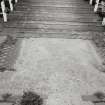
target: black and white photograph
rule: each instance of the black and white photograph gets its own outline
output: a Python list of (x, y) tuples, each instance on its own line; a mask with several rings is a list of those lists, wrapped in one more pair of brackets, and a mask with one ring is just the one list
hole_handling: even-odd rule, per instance
[(0, 105), (105, 105), (105, 0), (0, 0)]

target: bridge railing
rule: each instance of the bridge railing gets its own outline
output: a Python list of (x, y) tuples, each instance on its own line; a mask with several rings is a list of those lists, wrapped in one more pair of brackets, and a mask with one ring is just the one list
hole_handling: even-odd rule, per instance
[(4, 22), (7, 22), (8, 21), (8, 17), (7, 16), (9, 15), (6, 15), (14, 10), (14, 6), (16, 2), (17, 4), (18, 0), (0, 0), (0, 17), (2, 17)]
[(102, 19), (102, 25), (105, 26), (105, 0), (85, 0), (90, 2), (89, 3), (89, 4), (94, 6), (94, 10), (93, 11), (99, 15)]

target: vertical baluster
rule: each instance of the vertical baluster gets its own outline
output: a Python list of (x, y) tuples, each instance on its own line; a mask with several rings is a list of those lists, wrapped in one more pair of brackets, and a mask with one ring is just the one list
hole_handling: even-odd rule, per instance
[(19, 0), (15, 0), (15, 3), (19, 2), (17, 1)]
[(13, 11), (13, 5), (11, 0), (9, 0), (10, 10)]
[(4, 22), (7, 22), (7, 15), (5, 10), (6, 10), (4, 1), (2, 0), (1, 3), (1, 7), (3, 16)]
[(90, 0), (89, 4), (92, 5), (93, 0)]
[(103, 26), (105, 26), (105, 18), (104, 16), (102, 23)]
[(105, 1), (102, 1), (102, 8), (103, 18), (102, 25), (105, 26)]
[(96, 0), (96, 3), (94, 8), (94, 12), (97, 12), (98, 7), (99, 3), (99, 0)]

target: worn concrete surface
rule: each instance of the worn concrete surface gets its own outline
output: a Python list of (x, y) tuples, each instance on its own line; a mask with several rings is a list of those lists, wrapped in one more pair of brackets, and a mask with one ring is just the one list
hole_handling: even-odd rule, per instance
[(91, 94), (97, 91), (105, 91), (105, 74), (99, 71), (101, 63), (101, 59), (100, 58), (96, 52), (93, 45), (89, 40), (73, 39), (61, 39), (51, 38), (53, 39), (47, 38), (31, 38), (29, 39), (23, 39), (20, 44), (21, 47), (20, 50), (19, 56), (14, 66), (17, 70), (16, 72), (10, 72), (8, 71), (0, 74), (1, 81), (0, 84), (0, 94), (8, 92), (15, 94), (20, 94), (25, 90), (31, 89), (40, 94), (44, 97), (46, 105), (92, 105), (92, 103), (88, 102), (83, 102), (82, 98), (81, 100), (81, 95), (86, 95)]

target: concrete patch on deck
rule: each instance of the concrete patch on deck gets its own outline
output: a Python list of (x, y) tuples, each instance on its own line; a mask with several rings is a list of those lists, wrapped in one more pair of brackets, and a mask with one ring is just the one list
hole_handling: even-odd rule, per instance
[(95, 50), (92, 44), (89, 40), (75, 39), (71, 39), (41, 38), (31, 38), (27, 39), (23, 39), (21, 43), (19, 56), (18, 57), (14, 66), (15, 67), (17, 71), (12, 74), (8, 79), (6, 82), (1, 82), (0, 85), (0, 92), (4, 91), (6, 92), (10, 92), (16, 94), (20, 94), (25, 90), (31, 89), (38, 93), (43, 95), (45, 100), (45, 104), (48, 105), (91, 105), (91, 103), (89, 102), (84, 102), (81, 98), (81, 96), (86, 94), (87, 95), (91, 94), (97, 91), (105, 91), (105, 74), (101, 72), (98, 70), (98, 66), (100, 66), (100, 62), (101, 60), (100, 58), (95, 51)]

